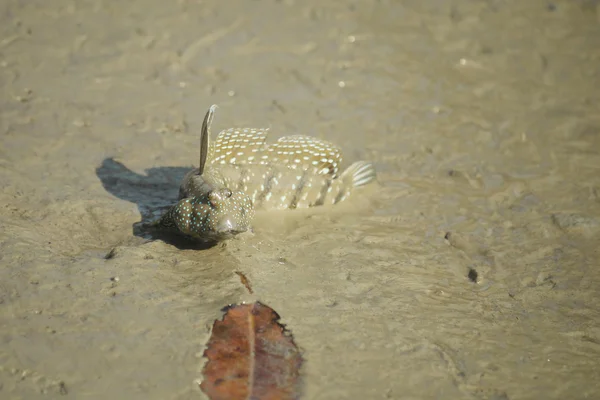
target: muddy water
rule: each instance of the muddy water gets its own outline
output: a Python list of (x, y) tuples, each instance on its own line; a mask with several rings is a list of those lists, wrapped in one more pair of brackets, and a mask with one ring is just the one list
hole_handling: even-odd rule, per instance
[[(183, 399), (203, 397), (193, 380), (199, 377), (210, 326), (225, 304), (259, 299), (279, 311), (305, 354), (305, 399), (579, 399), (600, 397), (600, 261), (600, 7), (597, 1), (305, 1), (174, 1), (4, 1), (0, 6), (0, 203), (0, 397), (13, 399), (62, 398)], [(207, 106), (220, 104), (215, 129), (244, 125), (272, 128), (272, 135), (310, 134), (341, 144), (347, 164), (361, 158), (375, 161), (380, 183), (338, 208), (288, 213), (263, 213), (257, 217), (254, 232), (204, 252), (146, 238), (137, 223), (149, 220), (176, 197), (178, 181), (197, 162), (198, 132)], [(248, 294), (234, 271), (244, 272), (255, 292)]]

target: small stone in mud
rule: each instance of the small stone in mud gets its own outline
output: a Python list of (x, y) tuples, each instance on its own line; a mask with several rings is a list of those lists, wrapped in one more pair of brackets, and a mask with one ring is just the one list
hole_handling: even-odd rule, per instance
[(467, 275), (470, 281), (474, 283), (477, 283), (478, 278), (478, 274), (476, 270), (472, 268), (469, 268), (468, 275)]
[(451, 232), (447, 232), (444, 237), (450, 244), (452, 246), (458, 249), (469, 253), (474, 251), (472, 244), (470, 243), (468, 239), (460, 234)]

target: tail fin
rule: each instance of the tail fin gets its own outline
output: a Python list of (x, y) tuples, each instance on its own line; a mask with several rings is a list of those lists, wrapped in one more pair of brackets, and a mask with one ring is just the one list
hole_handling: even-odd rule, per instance
[(205, 165), (209, 150), (210, 126), (211, 126), (215, 111), (218, 106), (216, 105), (212, 105), (207, 112), (204, 119), (201, 132), (200, 139), (200, 160), (198, 170), (198, 175), (202, 175), (204, 170)]
[(370, 183), (376, 179), (376, 171), (373, 164), (369, 162), (363, 161), (357, 161), (348, 167), (342, 174), (340, 178), (350, 187), (358, 187), (363, 186)]

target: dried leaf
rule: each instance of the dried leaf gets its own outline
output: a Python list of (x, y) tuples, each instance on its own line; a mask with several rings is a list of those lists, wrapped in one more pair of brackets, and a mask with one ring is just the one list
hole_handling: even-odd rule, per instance
[(227, 312), (222, 320), (214, 323), (211, 337), (204, 354), (208, 360), (203, 370), (204, 379), (200, 386), (211, 400), (235, 400), (239, 399), (276, 400), (299, 399), (301, 383), (299, 372), (303, 359), (292, 337), (279, 322), (280, 317), (275, 311), (259, 302), (251, 304), (232, 305), (223, 310)]

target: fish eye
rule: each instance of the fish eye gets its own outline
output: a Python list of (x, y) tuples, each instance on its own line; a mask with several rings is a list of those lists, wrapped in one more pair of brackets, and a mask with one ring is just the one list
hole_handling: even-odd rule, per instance
[(207, 196), (208, 196), (208, 200), (210, 204), (214, 207), (218, 207), (224, 200), (231, 197), (232, 195), (232, 191), (227, 188), (226, 188), (218, 190), (210, 191)]
[(218, 191), (212, 191), (208, 193), (208, 197), (209, 203), (213, 206), (217, 206), (219, 202), (220, 200), (221, 202), (221, 193)]

